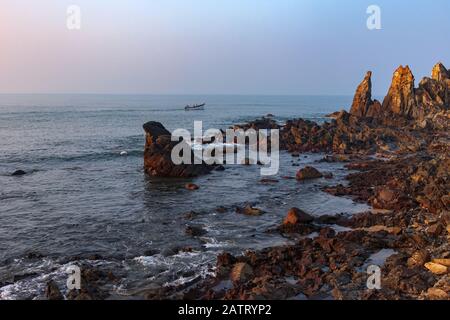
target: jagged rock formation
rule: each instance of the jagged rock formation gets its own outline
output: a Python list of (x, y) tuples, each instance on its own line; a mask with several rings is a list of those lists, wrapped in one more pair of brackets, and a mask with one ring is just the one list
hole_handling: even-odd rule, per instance
[(392, 82), (387, 95), (384, 99), (382, 106), (382, 109), (392, 113), (396, 115), (399, 115), (407, 117), (411, 117), (415, 113), (417, 109), (417, 105), (415, 97), (414, 78), (409, 66), (404, 67), (400, 66), (394, 73), (392, 80)]
[(372, 101), (371, 94), (371, 74), (370, 70), (363, 81), (359, 86), (356, 92), (350, 113), (354, 116), (367, 119), (375, 119), (377, 124), (381, 124), (393, 126), (405, 126), (412, 125), (423, 128), (427, 127), (431, 127), (439, 129), (446, 129), (450, 128), (450, 73), (441, 62), (433, 67), (431, 78), (427, 77), (423, 78), (416, 89), (414, 75), (408, 66), (400, 66), (394, 73), (391, 85), (382, 105), (377, 101)]
[(171, 134), (161, 123), (151, 121), (143, 125), (146, 135), (146, 141), (144, 153), (144, 168), (147, 174), (154, 176), (167, 177), (193, 177), (208, 173), (214, 168), (202, 162), (202, 164), (194, 164), (194, 155), (191, 150), (191, 164), (183, 164), (177, 165), (173, 163), (171, 156), (172, 150), (179, 142), (171, 141)]
[(353, 115), (360, 117), (375, 117), (381, 113), (381, 106), (380, 102), (376, 100), (372, 100), (372, 85), (371, 80), (372, 72), (368, 71), (364, 79), (357, 88), (353, 101), (350, 113)]

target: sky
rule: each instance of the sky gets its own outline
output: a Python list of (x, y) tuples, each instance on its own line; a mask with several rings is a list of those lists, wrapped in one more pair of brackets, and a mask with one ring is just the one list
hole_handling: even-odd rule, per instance
[[(434, 64), (441, 60), (450, 69), (450, 24), (448, 19), (450, 1), (444, 0), (251, 0), (1, 0), (0, 19), (0, 93), (117, 93), (140, 94), (250, 94), (289, 95), (351, 95), (368, 70), (373, 71), (373, 94), (381, 96), (387, 92), (395, 68), (402, 64), (411, 66), (418, 83), (423, 76), (428, 76)], [(368, 5), (378, 5), (381, 10), (381, 30), (368, 30), (366, 22), (370, 15), (366, 13)], [(76, 4), (81, 10), (81, 30), (67, 29), (67, 7)]]

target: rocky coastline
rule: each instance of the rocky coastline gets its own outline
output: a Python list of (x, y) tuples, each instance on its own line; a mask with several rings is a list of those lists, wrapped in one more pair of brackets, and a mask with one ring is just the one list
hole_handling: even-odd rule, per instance
[[(395, 71), (389, 91), (383, 102), (372, 100), (371, 72), (368, 72), (356, 92), (350, 112), (342, 111), (331, 115), (334, 119), (321, 125), (302, 119), (289, 120), (281, 127), (269, 117), (246, 124), (241, 127), (258, 129), (279, 128), (282, 148), (297, 156), (302, 152), (325, 152), (329, 154), (322, 161), (345, 162), (348, 169), (357, 172), (347, 175), (348, 185), (329, 186), (323, 190), (337, 196), (350, 196), (356, 201), (366, 202), (372, 206), (372, 210), (351, 216), (329, 216), (313, 217), (298, 208), (291, 209), (276, 231), (297, 240), (295, 244), (256, 251), (249, 251), (238, 257), (225, 252), (217, 258), (216, 275), (181, 293), (175, 287), (147, 293), (147, 298), (202, 299), (421, 299), (450, 300), (450, 159), (449, 154), (450, 102), (450, 72), (440, 63), (433, 68), (431, 78), (424, 78), (416, 89), (411, 69), (401, 66)], [(384, 254), (381, 260), (381, 287), (375, 290), (368, 288), (367, 263)], [(312, 168), (302, 168), (296, 176), (314, 179), (323, 176)], [(335, 226), (340, 226), (345, 231), (337, 232)], [(307, 236), (313, 232), (317, 235), (312, 237)]]
[[(424, 78), (416, 88), (414, 77), (408, 66), (398, 68), (394, 73), (391, 86), (383, 102), (372, 99), (372, 72), (368, 72), (356, 91), (350, 112), (342, 111), (330, 115), (330, 122), (319, 124), (303, 119), (292, 119), (281, 126), (269, 116), (240, 126), (244, 128), (265, 129), (280, 128), (280, 147), (296, 158), (303, 152), (321, 152), (327, 154), (321, 161), (346, 163), (348, 185), (330, 185), (322, 190), (338, 197), (344, 196), (370, 205), (373, 209), (351, 216), (344, 215), (315, 217), (299, 208), (292, 208), (276, 229), (267, 232), (277, 232), (292, 240), (293, 244), (256, 251), (248, 251), (237, 257), (225, 252), (217, 258), (214, 276), (184, 287), (167, 287), (144, 291), (143, 296), (149, 299), (340, 299), (384, 300), (415, 299), (450, 300), (450, 111), (450, 72), (439, 62), (433, 69), (430, 77)], [(170, 152), (174, 145), (170, 140), (170, 133), (160, 123), (150, 122), (143, 126), (146, 132), (145, 171), (152, 176), (191, 177), (208, 173), (216, 168), (206, 165), (173, 165), (170, 160)], [(368, 289), (367, 265), (376, 263), (378, 256), (381, 272), (381, 286), (377, 289)], [(328, 175), (310, 167), (300, 169), (295, 180), (314, 179)], [(72, 299), (97, 298), (93, 294), (79, 292), (68, 295)], [(258, 219), (257, 208), (242, 208), (239, 213), (251, 215)], [(86, 287), (95, 287), (102, 278), (95, 272), (84, 271), (96, 275)], [(48, 287), (48, 297), (60, 297), (51, 282)], [(188, 230), (194, 236), (202, 230)], [(112, 274), (105, 274), (103, 278), (114, 278)], [(266, 182), (276, 184), (277, 179)]]

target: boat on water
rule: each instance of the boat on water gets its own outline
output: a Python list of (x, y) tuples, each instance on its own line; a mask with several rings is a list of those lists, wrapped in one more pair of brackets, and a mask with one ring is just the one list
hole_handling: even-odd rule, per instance
[(207, 104), (205, 103), (201, 104), (195, 104), (191, 106), (192, 105), (186, 105), (185, 108), (186, 111), (203, 110), (204, 110), (205, 105)]

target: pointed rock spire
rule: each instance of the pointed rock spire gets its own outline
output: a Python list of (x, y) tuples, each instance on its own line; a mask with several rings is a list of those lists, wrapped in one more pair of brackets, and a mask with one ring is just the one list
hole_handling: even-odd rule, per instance
[(355, 116), (362, 117), (366, 115), (369, 108), (373, 103), (372, 98), (372, 92), (371, 94), (372, 85), (371, 80), (372, 72), (368, 71), (363, 81), (359, 85), (355, 93), (350, 113)]
[(439, 81), (444, 81), (450, 79), (450, 71), (446, 69), (444, 65), (440, 62), (433, 67), (432, 72), (432, 79)]
[(410, 66), (400, 66), (394, 73), (391, 85), (387, 95), (384, 100), (382, 106), (384, 110), (388, 110), (396, 114), (406, 116), (411, 116), (412, 113), (417, 106), (416, 99), (415, 101), (414, 77), (409, 67)]

